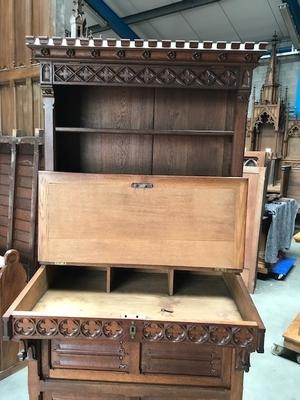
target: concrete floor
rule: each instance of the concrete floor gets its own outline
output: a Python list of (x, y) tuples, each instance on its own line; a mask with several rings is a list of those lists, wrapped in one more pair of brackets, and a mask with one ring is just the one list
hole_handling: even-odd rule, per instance
[[(285, 281), (267, 280), (267, 281), (258, 280), (256, 289), (253, 299), (264, 323), (266, 327), (265, 354), (252, 354), (251, 359), (251, 367), (250, 372), (245, 374), (244, 391), (244, 396), (243, 400), (300, 400), (300, 365), (276, 356), (272, 355), (271, 350), (273, 343), (282, 344), (282, 334), (284, 331), (300, 310), (300, 244), (293, 243), (289, 254), (297, 256), (297, 264), (287, 277)], [(0, 400), (28, 400), (27, 389), (27, 370), (24, 369), (0, 382)]]

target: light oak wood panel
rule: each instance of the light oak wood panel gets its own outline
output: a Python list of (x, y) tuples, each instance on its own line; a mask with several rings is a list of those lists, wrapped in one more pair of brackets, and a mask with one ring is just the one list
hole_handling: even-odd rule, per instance
[(284, 346), (298, 353), (300, 353), (300, 313), (299, 313), (286, 330), (283, 335), (284, 339)]
[[(244, 239), (247, 181), (236, 178), (167, 177), (126, 175), (94, 175), (40, 172), (39, 191), (39, 261), (49, 263), (120, 264), (230, 269), (243, 269)], [(154, 187), (146, 189), (134, 189), (132, 183), (148, 183)]]
[(14, 7), (13, 1), (0, 0), (0, 8), (2, 11), (0, 17), (0, 34), (1, 40), (0, 63), (0, 69), (8, 68), (13, 65), (14, 57), (13, 50), (14, 52), (14, 46), (11, 45), (14, 44), (14, 39), (13, 34), (14, 36), (13, 17), (13, 5)]
[(247, 287), (250, 292), (253, 293), (255, 288), (256, 280), (258, 256), (259, 238), (261, 229), (261, 225), (265, 195), (266, 187), (265, 176), (266, 178), (266, 167), (244, 167), (242, 176), (248, 179), (248, 190), (247, 209), (245, 251), (245, 262), (244, 269), (242, 276)]
[(16, 120), (15, 97), (15, 89), (14, 85), (4, 85), (0, 87), (1, 103), (1, 125), (0, 129), (3, 135), (11, 135), (12, 130), (16, 128)]

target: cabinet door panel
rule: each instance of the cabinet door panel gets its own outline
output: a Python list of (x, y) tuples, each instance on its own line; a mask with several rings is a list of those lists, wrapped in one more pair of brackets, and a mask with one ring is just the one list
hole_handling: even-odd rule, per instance
[(51, 343), (51, 364), (52, 368), (90, 369), (113, 371), (128, 371), (128, 353), (122, 345), (118, 342), (95, 340), (91, 341), (81, 340), (71, 340), (67, 341), (53, 340)]
[(141, 369), (142, 373), (155, 373), (170, 374), (187, 375), (220, 377), (222, 374), (222, 368), (223, 358), (222, 349), (211, 346), (202, 346), (190, 344), (184, 344), (178, 343), (174, 344), (152, 343), (147, 343), (142, 346), (141, 365)]

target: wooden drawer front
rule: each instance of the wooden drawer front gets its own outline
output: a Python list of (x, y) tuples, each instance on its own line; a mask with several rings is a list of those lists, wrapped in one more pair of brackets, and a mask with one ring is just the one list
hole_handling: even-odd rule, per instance
[(99, 341), (73, 340), (65, 341), (53, 340), (51, 343), (51, 364), (52, 368), (88, 369), (110, 371), (128, 371), (128, 354), (123, 345), (118, 342), (108, 341)]
[(43, 400), (132, 400), (197, 400), (201, 399), (218, 400), (229, 400), (229, 390), (221, 388), (203, 388), (191, 386), (169, 385), (131, 384), (101, 382), (89, 383), (83, 381), (67, 380), (50, 380), (43, 383)]
[[(76, 393), (66, 394), (52, 393), (54, 394), (45, 393), (47, 394), (44, 394), (43, 400), (87, 400), (87, 398), (85, 394)], [(106, 395), (93, 397), (88, 396), (88, 400), (126, 400), (130, 398), (120, 395), (112, 395), (104, 394)], [(134, 400), (139, 400), (139, 398), (134, 398)]]
[(141, 359), (141, 373), (171, 374), (184, 375), (206, 376), (221, 377), (222, 371), (222, 349), (211, 346), (202, 346), (191, 344), (183, 344), (179, 343), (175, 344), (151, 343), (143, 344)]

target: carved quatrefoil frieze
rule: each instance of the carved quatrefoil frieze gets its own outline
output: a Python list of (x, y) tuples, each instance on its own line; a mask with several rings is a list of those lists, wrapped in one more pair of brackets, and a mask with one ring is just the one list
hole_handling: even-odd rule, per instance
[(144, 85), (175, 86), (210, 87), (225, 87), (236, 88), (238, 85), (238, 72), (233, 70), (219, 70), (207, 69), (199, 67), (188, 68), (184, 67), (165, 67), (133, 65), (106, 65), (88, 64), (84, 65), (76, 64), (54, 64), (54, 83), (66, 82), (83, 83), (87, 82), (99, 84), (125, 84)]
[[(140, 321), (136, 327), (138, 335), (140, 334), (144, 341), (186, 342), (204, 344), (212, 344), (220, 346), (230, 346), (249, 349), (254, 352), (257, 342), (257, 335), (256, 330), (250, 327), (242, 327), (221, 325), (168, 323), (158, 322), (144, 322)], [(109, 320), (103, 321), (97, 319), (53, 318), (24, 317), (13, 319), (13, 335), (17, 337), (79, 337), (88, 338), (101, 337), (111, 339), (129, 338), (131, 340), (128, 321)]]

